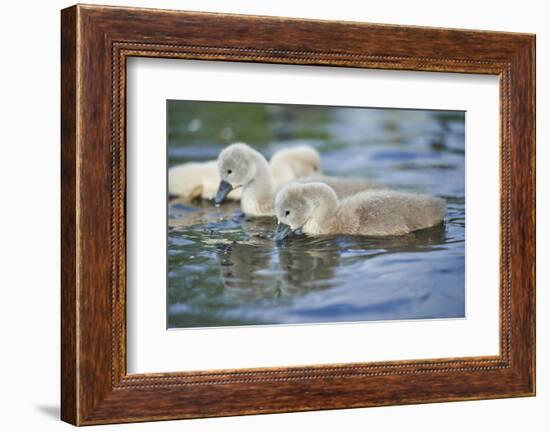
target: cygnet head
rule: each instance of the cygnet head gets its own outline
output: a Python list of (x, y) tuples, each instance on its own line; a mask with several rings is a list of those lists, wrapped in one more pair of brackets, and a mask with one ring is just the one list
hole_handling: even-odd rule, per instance
[(291, 165), (296, 177), (303, 177), (315, 175), (320, 173), (321, 160), (318, 151), (314, 148), (308, 145), (301, 145), (289, 150), (289, 154), (293, 156), (292, 158)]
[(320, 174), (320, 168), (321, 162), (319, 153), (316, 149), (308, 145), (300, 145), (278, 151), (272, 157), (270, 161), (271, 170), (273, 178), (276, 184), (283, 184), (291, 181), (296, 178), (303, 177), (307, 177)]
[(329, 212), (335, 210), (338, 204), (338, 200), (334, 191), (328, 185), (318, 182), (310, 183), (291, 183), (281, 189), (277, 194), (275, 200), (275, 212), (278, 223), (277, 231), (274, 238), (280, 240), (304, 227), (308, 223), (315, 221), (324, 216)]
[(217, 160), (218, 172), (221, 180), (219, 186), (215, 199), (216, 205), (220, 205), (231, 190), (241, 187), (252, 181), (256, 173), (256, 164), (254, 159), (258, 157), (258, 153), (248, 145), (243, 143), (235, 143), (225, 148), (219, 155)]

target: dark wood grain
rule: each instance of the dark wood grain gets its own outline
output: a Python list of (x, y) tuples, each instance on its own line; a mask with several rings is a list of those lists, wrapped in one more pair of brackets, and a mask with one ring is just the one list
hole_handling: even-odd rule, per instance
[(77, 59), (76, 44), (76, 8), (70, 8), (63, 13), (61, 18), (61, 138), (62, 142), (61, 151), (61, 253), (62, 257), (61, 276), (62, 287), (61, 292), (61, 365), (61, 417), (71, 423), (78, 423), (77, 406), (77, 377), (78, 372), (77, 357), (77, 331), (76, 266), (76, 215), (77, 211), (76, 202), (76, 107), (77, 103), (76, 90), (77, 83), (76, 66)]
[[(535, 40), (534, 35), (321, 21), (92, 6), (76, 6), (62, 11), (62, 419), (76, 425), (356, 407), (535, 395), (535, 196), (534, 88)], [(500, 76), (501, 134), (501, 180), (500, 355), (493, 357), (444, 358), (416, 361), (346, 364), (320, 366), (126, 375), (125, 325), (126, 271), (125, 247), (126, 145), (126, 58), (136, 56), (368, 68), (494, 74)]]

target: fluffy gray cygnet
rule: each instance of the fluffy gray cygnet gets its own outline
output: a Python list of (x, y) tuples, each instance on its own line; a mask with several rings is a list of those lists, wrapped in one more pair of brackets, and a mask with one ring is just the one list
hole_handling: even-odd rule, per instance
[[(201, 162), (189, 162), (170, 167), (168, 171), (168, 186), (169, 194), (188, 200), (199, 198), (211, 200), (215, 197), (220, 181), (218, 170), (217, 160)], [(316, 149), (308, 145), (297, 145), (280, 150), (274, 153), (269, 162), (272, 179), (275, 189), (297, 178), (320, 174), (320, 156)], [(241, 189), (236, 189), (227, 195), (225, 199), (239, 201), (241, 197)]]
[(338, 234), (377, 236), (391, 236), (402, 235), (436, 225), (442, 222), (446, 214), (446, 204), (444, 200), (437, 197), (390, 190), (368, 190), (340, 200), (332, 188), (322, 183), (292, 183), (285, 186), (278, 192), (275, 201), (275, 209), (279, 225), (275, 239), (281, 239), (300, 228), (304, 233), (312, 236)]
[[(263, 155), (246, 144), (236, 143), (225, 148), (219, 155), (217, 163), (219, 175), (221, 179), (215, 201), (217, 205), (222, 204), (228, 194), (232, 191), (242, 187), (241, 208), (246, 215), (253, 216), (267, 216), (274, 215), (274, 200), (278, 187), (273, 180), (274, 175), (270, 171), (270, 166)], [(314, 182), (321, 182), (330, 185), (340, 199), (366, 189), (379, 188), (384, 186), (362, 178), (348, 178), (321, 176), (309, 176), (293, 180), (301, 183)]]

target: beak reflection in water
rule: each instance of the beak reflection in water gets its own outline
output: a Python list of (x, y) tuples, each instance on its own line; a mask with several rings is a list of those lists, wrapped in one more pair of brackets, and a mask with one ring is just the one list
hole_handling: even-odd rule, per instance
[(220, 206), (223, 202), (227, 195), (231, 192), (233, 188), (231, 184), (226, 181), (222, 180), (219, 185), (215, 198), (215, 202), (216, 206)]
[(292, 233), (292, 228), (288, 225), (283, 223), (279, 223), (277, 227), (277, 229), (274, 236), (274, 240), (278, 241), (282, 240), (287, 237)]

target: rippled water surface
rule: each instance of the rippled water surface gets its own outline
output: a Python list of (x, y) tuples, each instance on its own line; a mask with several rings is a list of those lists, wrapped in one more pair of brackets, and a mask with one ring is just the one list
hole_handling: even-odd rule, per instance
[(465, 214), (464, 201), (464, 113), (457, 112), (371, 109), (170, 101), (168, 105), (168, 164), (215, 159), (223, 147), (236, 140), (246, 141), (268, 157), (278, 149), (303, 143), (314, 146), (320, 152), (323, 172), (330, 175), (366, 177), (399, 189), (433, 194), (447, 199), (448, 213), (444, 225), (420, 231), (401, 237), (374, 238), (345, 236), (311, 238), (296, 236), (279, 243), (270, 239), (277, 224), (272, 218), (248, 219), (240, 212), (238, 203), (228, 203), (217, 209), (208, 201), (186, 202), (175, 200), (168, 203), (168, 328), (218, 326), (465, 317), (464, 265)]

